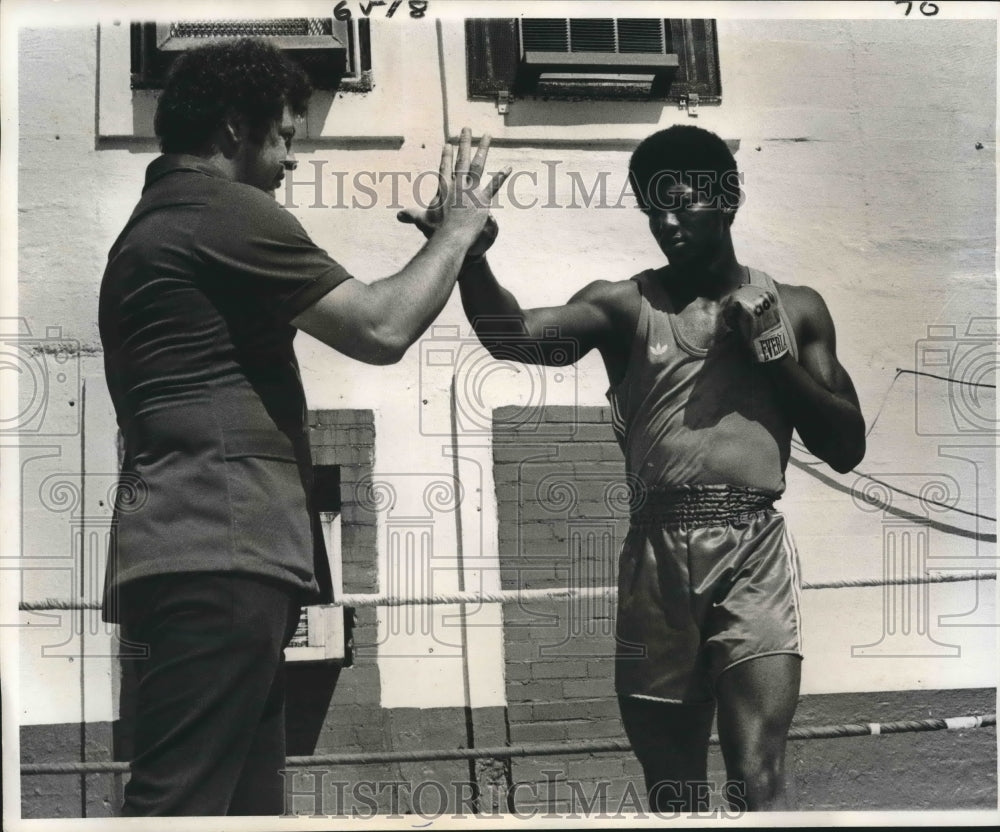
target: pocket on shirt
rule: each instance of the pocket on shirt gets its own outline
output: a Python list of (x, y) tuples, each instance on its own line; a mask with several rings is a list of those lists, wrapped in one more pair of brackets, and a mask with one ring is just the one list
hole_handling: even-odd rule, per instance
[(313, 548), (311, 527), (302, 475), (291, 440), (283, 434), (264, 431), (241, 430), (225, 432), (225, 461), (231, 511), (231, 529), (233, 545), (237, 557), (258, 559), (268, 565), (268, 570), (290, 571), (303, 580), (311, 580)]

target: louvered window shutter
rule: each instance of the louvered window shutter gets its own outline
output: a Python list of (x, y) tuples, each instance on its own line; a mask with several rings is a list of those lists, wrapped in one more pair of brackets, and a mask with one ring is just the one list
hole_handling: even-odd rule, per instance
[(650, 98), (679, 101), (697, 93), (702, 103), (715, 103), (722, 100), (714, 20), (631, 18), (546, 18), (508, 19), (466, 19), (468, 92), (472, 99), (495, 98), (501, 92), (530, 95), (606, 98)]

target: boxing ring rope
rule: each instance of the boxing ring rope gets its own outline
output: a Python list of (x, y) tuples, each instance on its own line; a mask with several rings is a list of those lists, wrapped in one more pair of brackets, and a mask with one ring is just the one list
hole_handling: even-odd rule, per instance
[[(473, 590), (463, 592), (441, 593), (430, 596), (396, 596), (371, 593), (347, 593), (337, 598), (337, 604), (356, 608), (438, 604), (489, 603), (508, 603), (529, 600), (545, 600), (563, 598), (581, 598), (604, 597), (617, 594), (617, 588), (612, 586), (521, 589), (491, 591)], [(876, 578), (846, 579), (823, 582), (802, 582), (801, 590), (810, 590), (896, 586), (948, 583), (997, 579), (997, 572), (950, 573), (900, 578)], [(38, 602), (19, 602), (19, 611), (31, 612), (97, 610), (102, 608), (100, 602), (85, 602), (57, 599), (46, 599)]]
[[(547, 756), (592, 753), (627, 752), (631, 749), (630, 743), (622, 738), (596, 741), (570, 741), (543, 743), (526, 743), (504, 746), (468, 748), (355, 752), (288, 757), (285, 764), (290, 768), (305, 768), (324, 765), (358, 765), (426, 761), (466, 760), (488, 758), (510, 758), (524, 756)], [(793, 726), (788, 733), (788, 740), (810, 740), (948, 730), (964, 730), (996, 726), (996, 713), (983, 715), (876, 723), (866, 723), (820, 726)], [(21, 766), (21, 775), (127, 773), (130, 763), (113, 761), (68, 763), (28, 763)], [(708, 742), (718, 745), (718, 736), (713, 734)]]
[[(356, 765), (388, 763), (604, 753), (631, 751), (630, 743), (623, 738), (591, 741), (569, 741), (469, 748), (377, 751), (288, 757), (285, 764), (291, 768), (325, 765)], [(338, 604), (355, 608), (435, 604), (506, 603), (530, 600), (605, 597), (618, 594), (615, 586), (527, 589), (441, 593), (431, 596), (394, 596), (371, 593), (344, 594), (336, 600)], [(793, 726), (787, 735), (789, 740), (811, 740), (945, 730), (963, 730), (997, 726), (994, 714), (875, 723), (865, 723), (819, 726)], [(823, 582), (802, 582), (801, 589), (808, 590), (897, 586), (995, 580), (997, 572), (978, 572), (931, 574), (922, 577), (845, 579)], [(120, 774), (129, 772), (129, 763), (120, 761), (26, 763), (21, 766), (21, 775), (66, 774)], [(30, 612), (100, 610), (101, 603), (54, 599), (36, 602), (20, 602), (19, 611)], [(710, 744), (718, 745), (718, 735), (710, 736)]]

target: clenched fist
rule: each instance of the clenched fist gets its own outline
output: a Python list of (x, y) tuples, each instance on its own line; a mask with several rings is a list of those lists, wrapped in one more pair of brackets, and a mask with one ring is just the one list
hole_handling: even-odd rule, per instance
[(790, 335), (780, 313), (780, 300), (775, 292), (750, 285), (742, 285), (727, 298), (723, 311), (723, 319), (729, 328), (739, 333), (745, 342), (751, 347), (755, 360), (759, 363), (766, 363), (778, 360), (790, 352)]

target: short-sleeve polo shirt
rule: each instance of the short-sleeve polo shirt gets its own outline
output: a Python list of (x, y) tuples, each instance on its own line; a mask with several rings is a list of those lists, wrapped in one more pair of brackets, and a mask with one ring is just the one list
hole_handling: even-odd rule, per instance
[(107, 382), (126, 444), (107, 587), (145, 576), (175, 572), (228, 571), (261, 575), (292, 583), (314, 597), (325, 580), (325, 557), (311, 510), (311, 469), (306, 404), (292, 342), (296, 331), (289, 321), (351, 276), (309, 237), (296, 218), (263, 191), (231, 180), (207, 160), (185, 155), (162, 155), (149, 165), (141, 199), (110, 252), (100, 291), (99, 323)]

